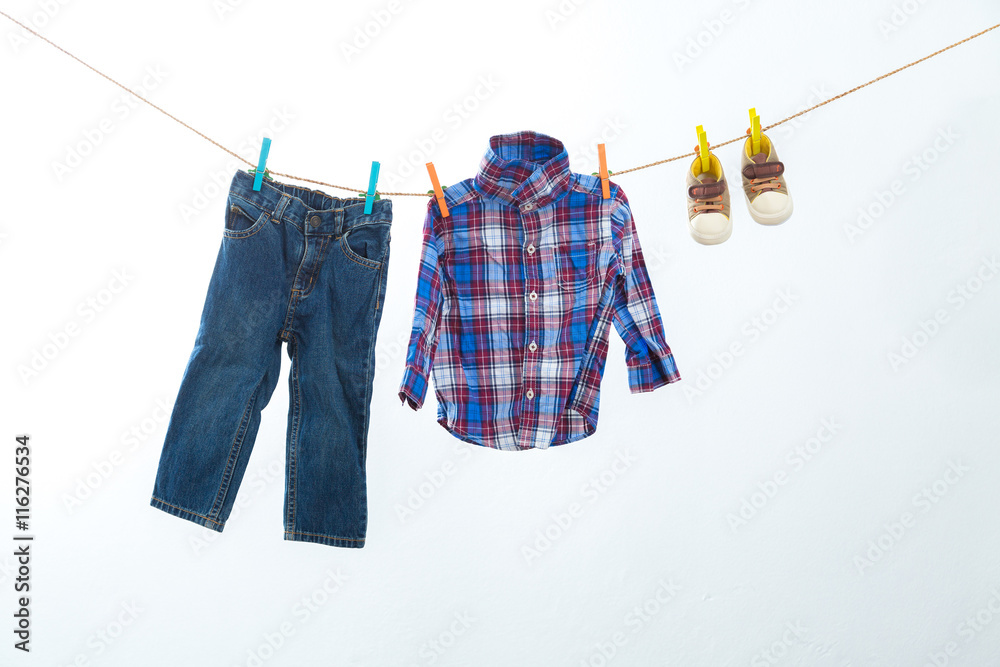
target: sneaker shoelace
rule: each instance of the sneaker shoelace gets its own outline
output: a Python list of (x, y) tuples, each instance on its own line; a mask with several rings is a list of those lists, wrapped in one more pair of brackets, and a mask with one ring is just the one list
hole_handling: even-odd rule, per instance
[(751, 192), (755, 192), (765, 190), (780, 189), (781, 183), (777, 179), (771, 178), (755, 178), (750, 180), (751, 186)]
[[(703, 186), (708, 186), (715, 185), (718, 181), (705, 179), (707, 180), (692, 188), (692, 193), (695, 204), (692, 209), (696, 213), (700, 213), (708, 211), (722, 211), (724, 207), (721, 191), (718, 195), (712, 196), (707, 196), (709, 191), (710, 192), (719, 188), (706, 188)], [(698, 194), (699, 190), (705, 194)]]
[(717, 210), (721, 212), (723, 208), (722, 200), (722, 196), (720, 195), (715, 197), (702, 199), (703, 198), (695, 198), (696, 203), (692, 209), (697, 213), (708, 211)]
[(765, 162), (766, 158), (763, 153), (759, 153), (751, 158), (756, 166), (763, 166), (767, 165), (772, 167), (772, 173), (762, 177), (756, 178), (750, 178), (750, 188), (751, 192), (763, 191), (777, 189), (781, 189), (781, 182), (777, 179), (783, 172), (783, 164), (780, 162)]

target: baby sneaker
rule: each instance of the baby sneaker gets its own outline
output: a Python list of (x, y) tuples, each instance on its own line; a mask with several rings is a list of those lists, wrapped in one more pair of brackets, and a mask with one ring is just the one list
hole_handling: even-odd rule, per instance
[(777, 225), (787, 220), (793, 212), (793, 204), (784, 177), (784, 165), (779, 160), (772, 142), (765, 134), (761, 133), (759, 151), (753, 153), (751, 136), (746, 139), (741, 156), (741, 165), (742, 183), (746, 201), (751, 217), (758, 223), (766, 225)]
[(710, 163), (708, 170), (702, 170), (701, 157), (697, 155), (686, 176), (687, 193), (687, 205), (689, 221), (689, 231), (694, 240), (704, 245), (720, 244), (728, 239), (732, 231), (732, 224), (730, 218), (730, 196), (721, 163), (714, 154), (709, 152)]

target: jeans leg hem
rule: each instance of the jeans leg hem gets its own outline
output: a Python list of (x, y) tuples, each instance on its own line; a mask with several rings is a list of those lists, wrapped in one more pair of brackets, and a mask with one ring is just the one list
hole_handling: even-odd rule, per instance
[(150, 503), (152, 507), (159, 509), (172, 515), (192, 522), (203, 526), (217, 532), (223, 532), (224, 522), (219, 522), (189, 510), (184, 509), (153, 496)]
[(352, 548), (364, 548), (365, 538), (348, 538), (310, 533), (286, 531), (284, 534), (284, 540), (315, 543), (330, 546)]

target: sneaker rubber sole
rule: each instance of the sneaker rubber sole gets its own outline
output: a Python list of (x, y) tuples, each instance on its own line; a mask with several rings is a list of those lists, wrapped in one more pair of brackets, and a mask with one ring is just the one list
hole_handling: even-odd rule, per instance
[(712, 235), (704, 234), (699, 232), (691, 225), (689, 220), (689, 230), (690, 234), (695, 241), (703, 245), (714, 245), (723, 243), (730, 238), (732, 231), (732, 224), (728, 225), (724, 232)]

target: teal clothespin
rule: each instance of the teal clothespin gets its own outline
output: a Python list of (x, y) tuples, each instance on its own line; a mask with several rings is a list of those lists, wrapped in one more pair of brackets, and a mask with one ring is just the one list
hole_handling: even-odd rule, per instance
[(365, 205), (364, 214), (372, 214), (373, 202), (381, 198), (375, 191), (380, 169), (380, 163), (374, 160), (371, 167), (370, 178), (367, 193), (362, 195), (365, 199)]
[(271, 143), (271, 139), (267, 137), (263, 137), (260, 155), (257, 168), (254, 172), (255, 175), (253, 189), (255, 191), (260, 191), (263, 179), (266, 171), (265, 167)]

